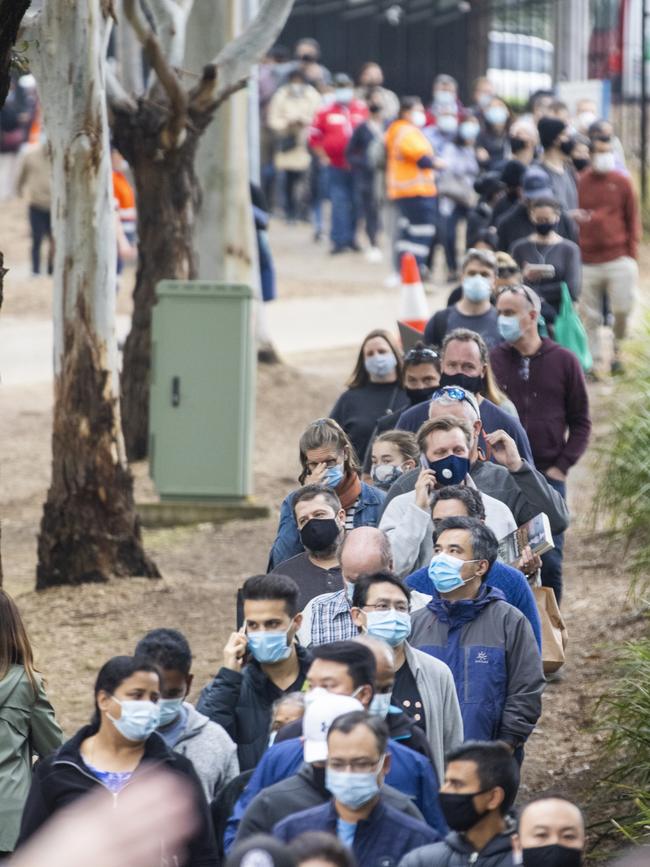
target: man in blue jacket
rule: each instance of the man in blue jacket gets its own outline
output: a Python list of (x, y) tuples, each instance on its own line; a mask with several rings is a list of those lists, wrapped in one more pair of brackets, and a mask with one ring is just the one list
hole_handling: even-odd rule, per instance
[[(307, 677), (308, 685), (319, 693), (328, 692), (357, 697), (365, 709), (369, 708), (375, 692), (376, 662), (372, 651), (364, 645), (353, 641), (343, 641), (318, 648), (317, 653), (327, 654), (330, 659), (318, 658), (310, 667)], [(437, 795), (439, 787), (437, 775), (431, 763), (425, 757), (395, 740), (390, 739), (387, 748), (392, 760), (385, 779), (386, 783), (411, 798), (422, 814), (427, 824), (441, 833), (446, 833), (446, 824), (441, 813)], [(303, 761), (303, 738), (295, 738), (275, 743), (263, 756), (237, 803), (227, 824), (223, 845), (227, 851), (233, 843), (241, 819), (252, 799), (263, 789), (297, 772)]]
[[(541, 652), (541, 625), (538, 611), (533, 592), (521, 571), (496, 560), (486, 574), (485, 583), (503, 593), (506, 601), (522, 612), (530, 623)], [(434, 528), (445, 518), (454, 517), (470, 517), (485, 522), (485, 511), (482, 499), (478, 490), (464, 486), (450, 486), (434, 491), (432, 498), (432, 517)], [(409, 588), (431, 597), (433, 584), (427, 566), (415, 571), (404, 580)], [(523, 568), (528, 569), (528, 562), (537, 568), (539, 558), (532, 558), (521, 564)]]
[(332, 723), (327, 736), (328, 752), (325, 783), (333, 798), (328, 803), (293, 814), (274, 826), (273, 835), (286, 844), (305, 831), (324, 831), (336, 835), (353, 853), (359, 867), (377, 867), (388, 864), (398, 864), (403, 857), (414, 849), (440, 840), (440, 835), (423, 823), (389, 806), (382, 798), (382, 784), (391, 764), (388, 728), (381, 718), (357, 711), (342, 715)]
[(451, 668), (463, 716), (465, 739), (502, 740), (514, 751), (521, 748), (533, 730), (541, 713), (541, 699), (545, 683), (540, 653), (530, 624), (521, 612), (506, 602), (503, 593), (485, 583), (485, 576), (496, 560), (498, 544), (494, 534), (477, 518), (446, 518), (438, 525), (433, 558), (428, 571), (432, 582), (432, 601), (413, 615), (411, 641), (414, 646), (440, 659)]

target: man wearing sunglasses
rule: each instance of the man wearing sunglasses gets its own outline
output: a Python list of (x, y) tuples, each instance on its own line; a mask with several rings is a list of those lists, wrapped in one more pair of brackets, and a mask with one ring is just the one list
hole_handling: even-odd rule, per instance
[[(505, 340), (491, 352), (490, 358), (499, 385), (516, 406), (521, 421), (530, 439), (537, 468), (543, 472), (548, 482), (562, 497), (566, 497), (566, 481), (569, 469), (577, 462), (587, 448), (591, 427), (587, 390), (580, 363), (575, 355), (548, 338), (540, 338), (538, 331), (538, 320), (541, 308), (539, 296), (526, 285), (504, 287), (497, 299), (500, 332)], [(543, 556), (542, 583), (553, 588), (559, 603), (562, 591), (562, 561), (563, 535), (554, 530), (555, 548)]]

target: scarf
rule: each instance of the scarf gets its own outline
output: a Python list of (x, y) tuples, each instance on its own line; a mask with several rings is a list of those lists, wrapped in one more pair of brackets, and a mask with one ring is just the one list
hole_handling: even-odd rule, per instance
[(347, 511), (356, 501), (359, 497), (361, 493), (361, 482), (357, 472), (348, 471), (335, 490), (338, 497), (341, 503), (342, 508)]

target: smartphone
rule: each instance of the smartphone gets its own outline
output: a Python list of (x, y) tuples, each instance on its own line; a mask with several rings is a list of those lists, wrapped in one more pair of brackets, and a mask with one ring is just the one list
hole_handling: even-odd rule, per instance
[(525, 276), (529, 274), (534, 275), (540, 279), (553, 279), (555, 276), (555, 267), (551, 264), (543, 264), (528, 264), (525, 269)]

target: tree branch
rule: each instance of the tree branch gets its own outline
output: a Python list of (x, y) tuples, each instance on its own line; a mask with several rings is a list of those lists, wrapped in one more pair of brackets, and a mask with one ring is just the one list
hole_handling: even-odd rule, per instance
[(108, 63), (106, 69), (106, 88), (109, 105), (114, 109), (130, 113), (134, 113), (137, 109), (137, 104), (134, 98), (130, 95), (126, 91), (119, 80), (114, 68)]
[(170, 105), (170, 116), (166, 128), (161, 135), (163, 146), (171, 150), (181, 145), (184, 136), (187, 114), (187, 95), (180, 83), (174, 71), (165, 57), (160, 43), (143, 15), (137, 0), (123, 0), (123, 8), (126, 16), (143, 48), (144, 53), (168, 98)]
[(211, 65), (218, 69), (218, 83), (214, 95), (214, 102), (221, 101), (223, 95), (238, 82), (248, 77), (251, 69), (264, 55), (273, 44), (284, 26), (294, 4), (294, 0), (263, 0), (262, 6), (256, 16), (243, 33), (223, 47)]
[(181, 67), (183, 60), (185, 48), (187, 22), (193, 5), (194, 0), (148, 0), (148, 6), (154, 18), (157, 37), (160, 41), (163, 53), (171, 67)]
[(0, 106), (4, 104), (10, 85), (10, 70), (13, 53), (12, 49), (17, 39), (22, 20), (25, 15), (30, 4), (31, 0), (0, 0)]

